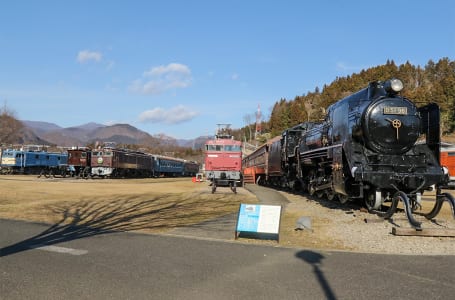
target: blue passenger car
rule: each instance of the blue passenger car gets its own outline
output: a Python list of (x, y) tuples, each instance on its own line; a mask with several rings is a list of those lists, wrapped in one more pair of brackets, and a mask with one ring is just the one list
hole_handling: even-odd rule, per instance
[(175, 177), (184, 175), (184, 160), (176, 158), (166, 157), (167, 156), (154, 155), (154, 164), (153, 168), (155, 177), (169, 177), (167, 176)]

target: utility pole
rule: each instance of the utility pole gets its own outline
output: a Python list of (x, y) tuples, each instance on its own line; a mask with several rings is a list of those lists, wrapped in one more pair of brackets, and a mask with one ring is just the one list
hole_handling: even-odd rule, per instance
[(257, 139), (258, 135), (260, 135), (262, 130), (261, 125), (261, 117), (262, 117), (260, 108), (260, 104), (258, 104), (258, 108), (256, 114), (256, 124), (255, 135), (255, 139)]

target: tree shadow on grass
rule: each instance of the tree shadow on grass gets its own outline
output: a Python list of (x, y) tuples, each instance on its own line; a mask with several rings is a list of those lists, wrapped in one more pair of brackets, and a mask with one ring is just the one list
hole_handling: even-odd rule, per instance
[(149, 200), (138, 200), (133, 197), (101, 202), (83, 201), (49, 206), (45, 207), (53, 214), (60, 215), (60, 220), (42, 232), (32, 237), (0, 249), (0, 257), (6, 256), (39, 247), (54, 245), (60, 243), (98, 235), (124, 231), (135, 231), (148, 229), (152, 231), (156, 231), (196, 224), (216, 217), (215, 211), (223, 211), (225, 203), (219, 202), (212, 202), (211, 209), (203, 210), (197, 209), (205, 203), (202, 199), (197, 201), (188, 197), (177, 202), (166, 200), (170, 195), (163, 195)]

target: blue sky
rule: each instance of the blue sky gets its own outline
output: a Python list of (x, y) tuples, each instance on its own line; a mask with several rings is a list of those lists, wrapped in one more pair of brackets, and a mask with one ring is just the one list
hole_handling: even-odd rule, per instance
[(436, 61), (444, 57), (455, 60), (455, 2), (451, 0), (417, 0), (351, 1), (347, 0), (289, 1), (196, 1), (173, 0), (159, 1), (0, 1), (0, 102), (15, 112), (18, 119), (51, 122), (63, 127), (77, 126), (90, 122), (106, 124), (128, 123), (153, 135), (163, 133), (176, 138), (191, 138), (214, 133), (217, 123), (230, 123), (235, 128), (244, 127), (246, 116), (253, 117), (260, 103), (263, 118), (267, 119), (275, 102), (283, 98), (290, 99), (331, 83), (336, 77), (345, 76), (393, 59), (397, 65), (407, 61), (423, 67), (430, 59)]

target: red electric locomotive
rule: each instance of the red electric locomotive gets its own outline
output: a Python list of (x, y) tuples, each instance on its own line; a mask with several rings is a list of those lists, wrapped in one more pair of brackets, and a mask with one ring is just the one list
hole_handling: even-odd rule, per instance
[(233, 192), (236, 193), (237, 184), (241, 182), (242, 159), (241, 142), (234, 140), (230, 132), (230, 124), (218, 124), (218, 129), (214, 140), (208, 140), (205, 145), (205, 174), (207, 179), (210, 180), (213, 194), (216, 190), (217, 186), (229, 186)]

